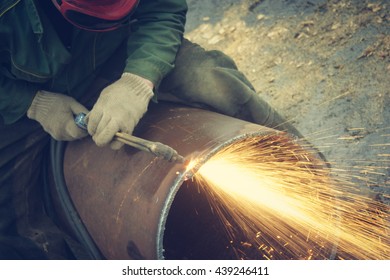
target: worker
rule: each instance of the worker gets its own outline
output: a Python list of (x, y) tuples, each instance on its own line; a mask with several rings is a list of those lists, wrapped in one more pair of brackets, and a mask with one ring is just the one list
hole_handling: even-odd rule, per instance
[[(42, 185), (44, 176), (45, 156), (50, 138), (62, 141), (73, 141), (90, 135), (97, 146), (110, 146), (113, 150), (120, 149), (123, 144), (113, 140), (115, 133), (121, 131), (131, 134), (139, 121), (146, 112), (150, 101), (167, 100), (211, 110), (271, 127), (278, 127), (299, 135), (293, 127), (289, 125), (266, 103), (260, 98), (250, 83), (238, 69), (232, 59), (218, 51), (206, 51), (199, 46), (183, 38), (187, 7), (185, 0), (164, 0), (158, 1), (132, 0), (2, 0), (0, 11), (0, 259), (47, 259), (88, 258), (83, 252), (83, 248), (59, 229), (55, 222), (47, 216), (44, 206)], [(74, 116), (81, 112), (87, 113), (87, 132), (74, 125)]]

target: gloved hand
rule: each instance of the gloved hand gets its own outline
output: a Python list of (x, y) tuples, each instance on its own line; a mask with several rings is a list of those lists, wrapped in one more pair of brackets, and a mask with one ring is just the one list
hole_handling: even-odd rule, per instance
[(72, 97), (61, 94), (54, 93), (46, 91), (38, 91), (31, 104), (27, 112), (28, 118), (38, 121), (42, 125), (43, 129), (51, 135), (54, 139), (62, 141), (69, 141), (82, 138), (88, 135), (86, 131), (79, 128), (74, 121), (74, 116), (82, 112), (87, 113), (88, 111), (84, 106), (79, 103)]
[(110, 85), (103, 90), (94, 106), (86, 118), (88, 130), (97, 146), (103, 146), (109, 143), (112, 149), (116, 150), (122, 147), (123, 143), (116, 141), (112, 141), (116, 133), (120, 131), (124, 133), (132, 134), (133, 130), (147, 110), (149, 102), (153, 95), (153, 84), (149, 81), (136, 75), (128, 73), (124, 73), (119, 80)]

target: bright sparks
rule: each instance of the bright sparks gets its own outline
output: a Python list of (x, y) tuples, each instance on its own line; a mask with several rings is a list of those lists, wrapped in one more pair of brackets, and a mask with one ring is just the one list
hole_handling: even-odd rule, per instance
[(389, 206), (368, 198), (358, 192), (354, 185), (346, 179), (336, 179), (331, 176), (328, 168), (315, 156), (298, 145), (274, 135), (275, 136), (261, 136), (230, 145), (207, 161), (194, 176), (194, 181), (206, 192), (212, 208), (216, 210), (232, 243), (237, 244), (235, 248), (238, 258), (290, 259), (326, 259), (330, 258), (349, 259), (390, 259), (389, 220)]

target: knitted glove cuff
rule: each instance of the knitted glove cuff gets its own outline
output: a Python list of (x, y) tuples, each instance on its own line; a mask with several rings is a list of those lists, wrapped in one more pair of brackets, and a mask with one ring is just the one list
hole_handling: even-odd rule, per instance
[(129, 73), (123, 73), (121, 77), (117, 82), (117, 83), (121, 84), (126, 87), (132, 89), (131, 91), (137, 94), (138, 97), (146, 101), (149, 101), (153, 96), (154, 95), (151, 87), (143, 78), (137, 75)]
[(31, 119), (39, 120), (39, 119), (48, 117), (49, 112), (54, 103), (56, 99), (55, 94), (50, 93), (46, 93), (43, 91), (38, 91), (35, 96), (27, 112), (27, 116)]

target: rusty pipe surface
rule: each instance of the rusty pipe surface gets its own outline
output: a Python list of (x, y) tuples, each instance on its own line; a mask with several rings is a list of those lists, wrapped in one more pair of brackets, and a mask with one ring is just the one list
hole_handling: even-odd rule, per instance
[[(66, 184), (73, 204), (88, 232), (106, 259), (163, 259), (167, 257), (180, 258), (176, 252), (168, 252), (169, 247), (167, 233), (175, 235), (175, 227), (194, 227), (189, 231), (198, 231), (204, 238), (208, 238), (208, 229), (217, 223), (204, 199), (192, 200), (190, 188), (180, 188), (194, 170), (187, 170), (184, 164), (169, 162), (131, 147), (125, 147), (117, 151), (106, 148), (98, 148), (89, 138), (67, 144), (64, 159), (64, 172)], [(212, 112), (170, 104), (159, 104), (151, 107), (135, 130), (135, 135), (153, 141), (165, 143), (176, 150), (188, 160), (198, 157), (200, 165), (225, 146), (249, 137), (271, 134), (284, 140), (295, 142), (294, 137), (282, 132)], [(183, 258), (224, 258), (219, 255), (212, 256), (210, 252), (219, 248), (206, 248), (201, 255), (190, 255)], [(193, 213), (201, 211), (206, 213), (202, 221), (191, 221), (198, 218)], [(176, 206), (179, 210), (172, 210)]]

